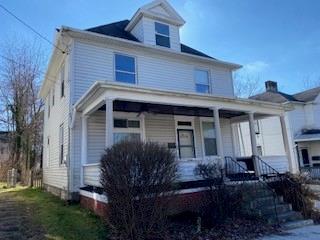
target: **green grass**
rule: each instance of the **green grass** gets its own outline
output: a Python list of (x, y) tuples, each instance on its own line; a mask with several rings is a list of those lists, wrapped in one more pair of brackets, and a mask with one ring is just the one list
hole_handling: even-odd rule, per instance
[(48, 239), (63, 240), (80, 240), (88, 239), (92, 240), (99, 239), (107, 239), (107, 228), (101, 219), (95, 216), (88, 211), (80, 207), (79, 204), (68, 205), (63, 201), (56, 197), (48, 193), (35, 189), (26, 188), (24, 189), (20, 189), (6, 193), (10, 196), (31, 208), (33, 214), (32, 218), (35, 223), (43, 228)]

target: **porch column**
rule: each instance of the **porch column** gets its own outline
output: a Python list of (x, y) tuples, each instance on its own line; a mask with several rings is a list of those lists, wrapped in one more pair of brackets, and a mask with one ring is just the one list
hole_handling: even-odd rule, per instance
[(252, 155), (255, 172), (256, 176), (260, 176), (259, 165), (258, 159), (256, 157), (258, 156), (257, 145), (256, 139), (255, 126), (254, 114), (253, 112), (249, 112), (249, 121), (250, 137), (251, 143)]
[(211, 109), (213, 109), (214, 116), (214, 120), (216, 135), (216, 139), (217, 151), (218, 157), (219, 155), (221, 159), (221, 163), (223, 170), (225, 167), (225, 163), (224, 154), (222, 138), (220, 122), (219, 109), (215, 107)]
[(87, 123), (88, 116), (84, 115), (82, 115), (81, 122), (82, 122), (81, 125), (82, 132), (81, 133), (81, 166), (80, 170), (81, 170), (80, 178), (80, 182), (81, 186), (84, 186), (84, 166), (82, 165), (86, 164), (87, 160)]
[(293, 154), (293, 148), (292, 143), (289, 139), (288, 129), (287, 127), (285, 115), (284, 114), (279, 116), (280, 119), (282, 135), (283, 139), (284, 146), (287, 158), (288, 158), (289, 169), (291, 173), (298, 173), (299, 171), (299, 166)]
[(106, 137), (105, 141), (106, 147), (107, 148), (111, 147), (113, 144), (113, 102), (114, 100), (110, 98), (107, 97), (105, 101), (106, 111)]

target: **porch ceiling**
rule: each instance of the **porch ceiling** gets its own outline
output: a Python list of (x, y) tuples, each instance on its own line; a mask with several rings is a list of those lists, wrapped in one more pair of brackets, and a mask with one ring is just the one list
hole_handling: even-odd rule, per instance
[[(189, 116), (213, 117), (213, 111), (208, 108), (193, 107), (179, 106), (159, 104), (145, 103), (140, 102), (124, 101), (116, 100), (113, 104), (114, 111), (129, 112), (134, 112), (139, 113), (144, 112), (158, 114), (182, 115)], [(219, 111), (220, 117), (225, 118), (229, 118), (238, 117), (246, 115), (246, 112), (226, 110), (223, 109)], [(105, 111), (105, 104), (98, 109), (98, 111)]]

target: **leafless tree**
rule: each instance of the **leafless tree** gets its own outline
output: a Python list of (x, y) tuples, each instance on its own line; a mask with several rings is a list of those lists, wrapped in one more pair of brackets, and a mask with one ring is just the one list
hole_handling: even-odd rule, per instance
[(38, 96), (40, 84), (40, 68), (42, 61), (42, 55), (40, 49), (30, 44), (22, 44), (20, 45), (16, 43), (9, 45), (2, 49), (1, 53), (2, 59), (1, 63), (0, 92), (0, 124), (11, 132), (10, 141), (10, 162), (11, 166), (16, 168), (23, 172), (30, 169), (34, 166), (41, 152), (42, 116), (41, 118), (42, 103)]
[(234, 77), (234, 85), (235, 95), (238, 97), (247, 98), (263, 91), (263, 85), (261, 79), (258, 75), (254, 75), (247, 72), (241, 71), (239, 71), (234, 74), (233, 79)]

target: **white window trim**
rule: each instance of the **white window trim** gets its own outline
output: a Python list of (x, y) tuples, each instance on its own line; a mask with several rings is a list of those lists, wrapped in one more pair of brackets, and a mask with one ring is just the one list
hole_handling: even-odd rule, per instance
[[(185, 161), (188, 160), (193, 160), (197, 159), (197, 143), (196, 139), (195, 122), (195, 117), (193, 116), (179, 116), (175, 115), (174, 117), (175, 123), (175, 127), (176, 145), (176, 158), (179, 160)], [(179, 129), (184, 130), (193, 130), (193, 139), (195, 151), (195, 157), (193, 158), (180, 158), (179, 155), (179, 146), (178, 135), (178, 131)], [(181, 121), (191, 122), (191, 126), (180, 126), (179, 127), (178, 122)]]
[(134, 113), (118, 112), (114, 112), (113, 116), (113, 120), (116, 119), (122, 119), (131, 120), (140, 121), (140, 128), (117, 128), (113, 126), (113, 134), (116, 133), (139, 133), (141, 141), (145, 141), (146, 140), (145, 129), (145, 118), (144, 114), (140, 114), (139, 116), (136, 116), (140, 113)]
[[(126, 84), (138, 85), (138, 76), (137, 59), (138, 59), (137, 56), (128, 54), (126, 53), (114, 51), (113, 54), (113, 78), (115, 82), (117, 82), (121, 83)], [(135, 68), (135, 73), (130, 72), (121, 70), (116, 70), (116, 60), (115, 56), (117, 55), (121, 55), (134, 58), (134, 63), (135, 65), (134, 70)], [(131, 83), (121, 82), (116, 80), (116, 72), (118, 72), (130, 74), (135, 75), (135, 83)]]
[[(215, 122), (213, 118), (207, 117), (200, 117), (200, 134), (202, 145), (202, 153), (204, 158), (209, 157), (219, 157), (218, 153), (217, 155), (208, 155), (208, 157), (205, 153), (204, 135), (203, 130), (203, 122), (208, 122), (213, 123)], [(217, 137), (216, 140), (217, 142)]]
[[(63, 62), (60, 67), (60, 73), (59, 71), (60, 77), (60, 99), (64, 99), (66, 95), (66, 83), (65, 79), (66, 71), (65, 63)], [(63, 83), (63, 96), (62, 93), (62, 81)], [(62, 71), (63, 69), (63, 73), (62, 75)]]
[(46, 141), (46, 167), (49, 168), (50, 166), (50, 150), (51, 140), (50, 136), (47, 136)]
[[(58, 142), (59, 148), (58, 146), (59, 150), (59, 166), (62, 167), (66, 167), (66, 158), (67, 156), (65, 142), (64, 143), (65, 128), (64, 123), (61, 123), (59, 126), (59, 144)], [(63, 151), (62, 162), (60, 158), (61, 157), (60, 154), (61, 154), (60, 150), (61, 144), (60, 140), (62, 140), (63, 147)], [(60, 139), (61, 135), (60, 137), (60, 128), (63, 127), (63, 134), (62, 139)]]
[[(212, 94), (213, 90), (212, 87), (213, 89), (211, 78), (211, 70), (207, 68), (199, 67), (195, 67), (194, 70), (194, 88), (196, 93), (203, 94)], [(208, 74), (208, 86), (209, 92), (207, 93), (198, 92), (196, 86), (197, 85), (196, 78), (196, 71), (206, 71)]]
[[(171, 48), (172, 45), (171, 40), (171, 30), (170, 25), (159, 21), (154, 21), (154, 34), (155, 32), (154, 36), (155, 46), (162, 48), (167, 48), (165, 49)], [(163, 37), (167, 37), (169, 38), (169, 42), (170, 46), (169, 47), (158, 45), (156, 43), (156, 35), (163, 36)], [(156, 23), (160, 23), (161, 24), (166, 25), (168, 26), (169, 34), (170, 35), (167, 35), (160, 33), (157, 32), (155, 27)]]

